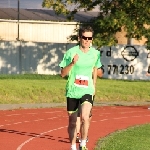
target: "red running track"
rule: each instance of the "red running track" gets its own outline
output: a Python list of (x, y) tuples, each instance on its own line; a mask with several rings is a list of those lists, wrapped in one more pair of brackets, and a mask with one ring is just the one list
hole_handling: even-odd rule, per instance
[[(65, 108), (47, 108), (45, 109), (33, 109), (11, 110), (4, 110), (0, 111), (0, 150), (70, 150), (70, 144), (68, 138), (67, 129), (68, 119), (67, 114)], [(93, 107), (93, 116), (89, 132), (89, 141), (87, 144), (89, 150), (93, 150), (95, 146), (98, 139), (103, 137), (114, 131), (126, 128), (132, 126), (141, 124), (150, 123), (150, 110), (148, 110), (146, 106), (135, 106), (131, 107), (119, 106), (103, 106), (99, 107)]]

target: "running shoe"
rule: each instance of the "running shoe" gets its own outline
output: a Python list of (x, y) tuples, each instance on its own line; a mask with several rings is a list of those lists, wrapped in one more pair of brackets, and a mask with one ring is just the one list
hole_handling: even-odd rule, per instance
[(79, 143), (81, 142), (80, 137), (80, 133), (77, 133), (76, 142)]
[(85, 146), (80, 147), (80, 144), (79, 146), (79, 150), (87, 150), (89, 149)]

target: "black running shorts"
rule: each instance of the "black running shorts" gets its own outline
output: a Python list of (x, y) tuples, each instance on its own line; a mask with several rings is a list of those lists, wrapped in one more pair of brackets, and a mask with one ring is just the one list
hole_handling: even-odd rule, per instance
[[(79, 101), (78, 113), (78, 115), (76, 116), (80, 117), (81, 110), (81, 106)], [(91, 109), (89, 117), (93, 116), (92, 115), (92, 109)], [(95, 96), (94, 94), (93, 98), (93, 102), (94, 102)], [(93, 104), (92, 105), (93, 107)]]
[(78, 109), (81, 103), (82, 105), (84, 102), (88, 102), (92, 104), (93, 106), (93, 96), (88, 94), (85, 94), (85, 95), (80, 98), (81, 99), (71, 98), (67, 97), (67, 111), (70, 112), (76, 112)]

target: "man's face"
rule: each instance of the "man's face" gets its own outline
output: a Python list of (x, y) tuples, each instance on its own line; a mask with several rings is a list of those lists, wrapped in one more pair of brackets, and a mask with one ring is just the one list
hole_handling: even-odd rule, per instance
[(84, 32), (83, 34), (82, 32), (82, 36), (78, 39), (80, 40), (80, 44), (82, 47), (83, 48), (89, 48), (91, 43), (92, 43), (92, 38), (93, 40), (92, 35), (93, 37), (92, 32)]

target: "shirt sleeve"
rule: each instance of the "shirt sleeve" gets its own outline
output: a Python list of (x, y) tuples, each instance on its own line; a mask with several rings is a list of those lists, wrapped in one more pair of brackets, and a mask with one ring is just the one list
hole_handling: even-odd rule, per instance
[(69, 54), (70, 54), (68, 50), (64, 55), (63, 59), (60, 63), (59, 65), (62, 69), (63, 68), (67, 66), (71, 63), (71, 58)]
[(99, 50), (97, 54), (97, 59), (95, 65), (95, 67), (99, 68), (103, 67), (102, 66), (100, 58), (100, 55)]

